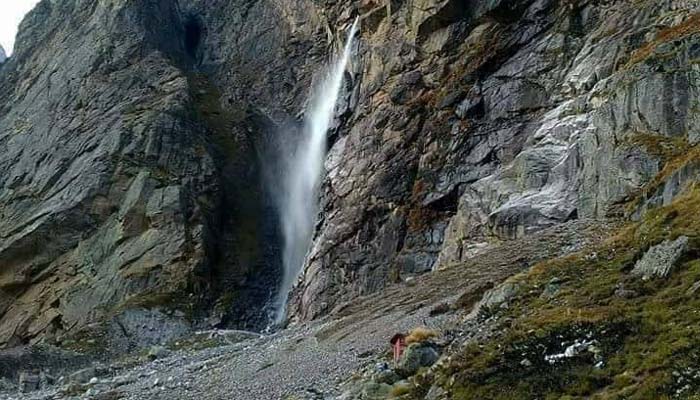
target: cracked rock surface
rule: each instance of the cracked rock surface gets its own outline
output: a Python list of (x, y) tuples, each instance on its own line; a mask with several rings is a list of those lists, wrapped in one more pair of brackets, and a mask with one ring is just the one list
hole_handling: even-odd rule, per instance
[[(293, 323), (342, 315), (363, 315), (355, 300), (375, 295), (393, 299), (404, 297), (393, 286), (422, 274), (468, 266), (472, 274), (512, 273), (527, 265), (532, 236), (585, 221), (624, 217), (639, 219), (650, 209), (671, 203), (687, 185), (700, 179), (696, 146), (700, 139), (700, 17), (697, 0), (577, 1), (535, 0), (407, 0), (403, 1), (257, 0), (44, 0), (22, 21), (14, 54), (0, 68), (0, 347), (53, 344), (72, 351), (107, 356), (162, 344), (199, 330), (237, 328), (261, 331), (268, 323), (265, 303), (272, 298), (280, 276), (280, 242), (278, 221), (267, 176), (275, 169), (275, 156), (299, 131), (310, 89), (345, 37), (345, 30), (358, 14), (362, 24), (330, 137), (318, 224), (308, 258), (288, 308)], [(458, 296), (461, 284), (415, 292), (415, 296)], [(491, 249), (514, 245), (525, 253), (499, 260)], [(573, 251), (578, 244), (547, 237), (558, 255)]]

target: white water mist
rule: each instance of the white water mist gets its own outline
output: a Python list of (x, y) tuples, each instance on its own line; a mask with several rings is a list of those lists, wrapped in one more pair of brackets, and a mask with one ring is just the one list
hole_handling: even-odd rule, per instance
[(287, 299), (302, 269), (312, 238), (318, 210), (318, 191), (322, 176), (327, 144), (327, 133), (333, 121), (337, 102), (342, 88), (345, 71), (351, 55), (353, 40), (358, 28), (357, 18), (351, 28), (342, 54), (335, 62), (313, 94), (311, 106), (306, 115), (305, 127), (298, 142), (294, 147), (293, 153), (287, 163), (282, 186), (283, 193), (279, 198), (279, 204), (283, 238), (283, 277), (275, 302), (275, 323), (280, 324), (285, 318)]

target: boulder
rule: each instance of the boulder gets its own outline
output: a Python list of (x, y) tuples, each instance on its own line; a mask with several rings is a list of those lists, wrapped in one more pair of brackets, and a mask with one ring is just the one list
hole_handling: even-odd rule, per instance
[(545, 287), (540, 297), (545, 300), (550, 300), (555, 297), (559, 292), (561, 288), (561, 279), (554, 277), (550, 281)]
[(361, 392), (360, 398), (363, 400), (383, 400), (387, 398), (390, 392), (392, 387), (390, 385), (382, 383), (368, 382), (363, 385)]
[(664, 278), (669, 276), (675, 266), (687, 249), (688, 245), (688, 237), (684, 236), (680, 236), (675, 241), (667, 240), (655, 246), (651, 247), (637, 263), (632, 271), (633, 275), (642, 277), (642, 279), (647, 280), (653, 278)]
[(390, 369), (386, 369), (388, 370), (378, 371), (372, 376), (372, 380), (377, 383), (382, 383), (392, 385), (402, 379), (397, 373)]
[(438, 400), (446, 398), (447, 394), (446, 391), (439, 386), (435, 385), (433, 385), (429, 390), (425, 397), (425, 400)]
[(506, 305), (508, 301), (516, 295), (519, 289), (518, 283), (506, 282), (487, 292), (482, 299), (479, 305), (478, 309), (489, 309)]
[(40, 387), (40, 375), (32, 372), (25, 371), (20, 373), (19, 378), (19, 391), (22, 393), (26, 393), (38, 390)]
[(396, 368), (397, 373), (405, 377), (411, 376), (417, 373), (420, 368), (432, 366), (439, 359), (439, 354), (435, 348), (429, 343), (415, 343), (408, 346), (404, 352)]
[(75, 372), (69, 376), (69, 382), (79, 384), (84, 384), (88, 383), (91, 379), (97, 375), (97, 369), (94, 367), (88, 367)]
[(147, 356), (149, 359), (153, 360), (166, 357), (169, 353), (169, 352), (164, 346), (156, 345), (150, 348), (148, 352)]

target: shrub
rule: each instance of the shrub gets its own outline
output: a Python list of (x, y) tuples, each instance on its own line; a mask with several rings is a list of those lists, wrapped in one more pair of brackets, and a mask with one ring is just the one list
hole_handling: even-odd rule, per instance
[(435, 331), (425, 327), (418, 327), (411, 330), (406, 338), (406, 344), (409, 345), (413, 343), (422, 343), (427, 341), (438, 336), (438, 333)]

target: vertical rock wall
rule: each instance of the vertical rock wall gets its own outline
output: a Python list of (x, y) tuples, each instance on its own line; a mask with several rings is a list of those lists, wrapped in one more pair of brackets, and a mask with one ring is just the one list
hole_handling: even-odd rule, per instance
[[(698, 13), (696, 1), (490, 0), (466, 2), (451, 0), (360, 0), (349, 2), (298, 0), (136, 0), (43, 0), (21, 25), (16, 53), (0, 66), (0, 219), (0, 345), (66, 339), (89, 328), (113, 332), (106, 338), (129, 346), (139, 341), (161, 341), (197, 326), (261, 327), (266, 323), (263, 308), (278, 280), (280, 238), (265, 174), (274, 169), (274, 151), (282, 151), (299, 126), (313, 80), (343, 40), (342, 31), (358, 15), (362, 15), (362, 30), (333, 132), (318, 227), (306, 268), (292, 299), (291, 312), (299, 320), (319, 317), (357, 296), (374, 292), (409, 275), (458, 264), (468, 268), (470, 258), (494, 241), (509, 240), (570, 219), (633, 215), (669, 200), (697, 177), (694, 152), (698, 137)], [(147, 334), (156, 328), (164, 333), (157, 337)]]

